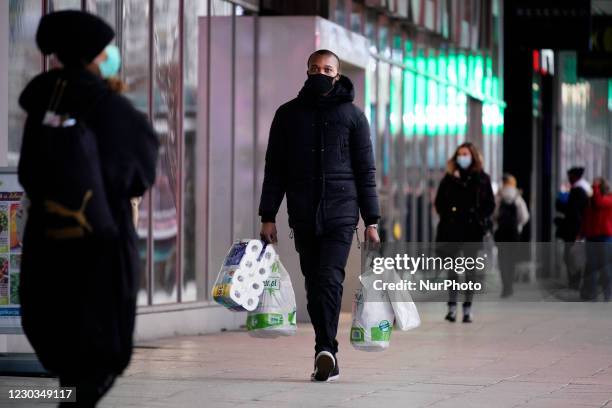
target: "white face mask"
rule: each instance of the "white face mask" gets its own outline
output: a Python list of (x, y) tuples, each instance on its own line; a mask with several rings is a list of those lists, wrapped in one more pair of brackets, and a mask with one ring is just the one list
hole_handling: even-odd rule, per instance
[(465, 170), (470, 167), (470, 166), (472, 162), (472, 157), (469, 155), (458, 155), (456, 159), (457, 164), (463, 169)]

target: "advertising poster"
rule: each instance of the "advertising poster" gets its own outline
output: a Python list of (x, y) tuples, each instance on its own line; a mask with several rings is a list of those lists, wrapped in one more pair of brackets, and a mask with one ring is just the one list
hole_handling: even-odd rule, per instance
[(0, 333), (5, 329), (14, 330), (20, 326), (19, 281), (21, 258), (21, 243), (18, 223), (24, 216), (21, 206), (21, 200), (24, 194), (18, 183), (16, 174), (0, 174)]

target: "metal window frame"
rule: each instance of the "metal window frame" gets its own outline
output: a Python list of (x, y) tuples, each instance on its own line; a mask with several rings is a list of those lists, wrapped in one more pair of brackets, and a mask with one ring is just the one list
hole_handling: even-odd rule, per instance
[[(149, 189), (147, 198), (148, 204), (148, 219), (147, 248), (146, 274), (147, 276), (147, 305), (153, 305), (153, 272), (154, 260), (153, 254), (154, 250), (153, 229), (153, 214), (154, 210), (153, 205), (154, 185)], [(149, 121), (153, 123), (153, 82), (154, 68), (153, 64), (154, 58), (154, 48), (153, 44), (154, 38), (154, 0), (148, 0), (149, 13), (148, 24), (148, 55), (149, 59), (148, 68), (147, 95), (147, 108)]]

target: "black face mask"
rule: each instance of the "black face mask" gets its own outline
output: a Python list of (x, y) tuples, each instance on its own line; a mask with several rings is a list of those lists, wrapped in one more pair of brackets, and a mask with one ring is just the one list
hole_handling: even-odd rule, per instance
[(333, 87), (333, 83), (334, 77), (329, 76), (324, 74), (310, 74), (304, 85), (309, 89), (315, 94), (321, 95), (326, 93), (330, 91)]

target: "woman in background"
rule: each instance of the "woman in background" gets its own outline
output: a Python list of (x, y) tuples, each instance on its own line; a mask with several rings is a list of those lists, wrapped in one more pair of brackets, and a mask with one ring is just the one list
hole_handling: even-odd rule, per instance
[[(436, 242), (446, 243), (442, 245), (445, 256), (458, 257), (462, 252), (464, 257), (476, 257), (484, 237), (488, 230), (495, 203), (489, 175), (484, 172), (482, 157), (476, 146), (471, 143), (467, 142), (460, 145), (447, 163), (447, 171), (439, 186), (435, 200), (435, 207), (440, 219), (437, 228)], [(472, 323), (472, 311), (473, 290), (466, 290), (463, 306), (463, 323)], [(457, 290), (449, 289), (448, 312), (445, 319), (451, 322), (456, 321), (457, 297)], [(464, 271), (466, 282), (471, 281), (475, 283), (479, 278), (475, 269)], [(448, 278), (456, 281), (459, 275), (451, 269), (448, 273)]]

